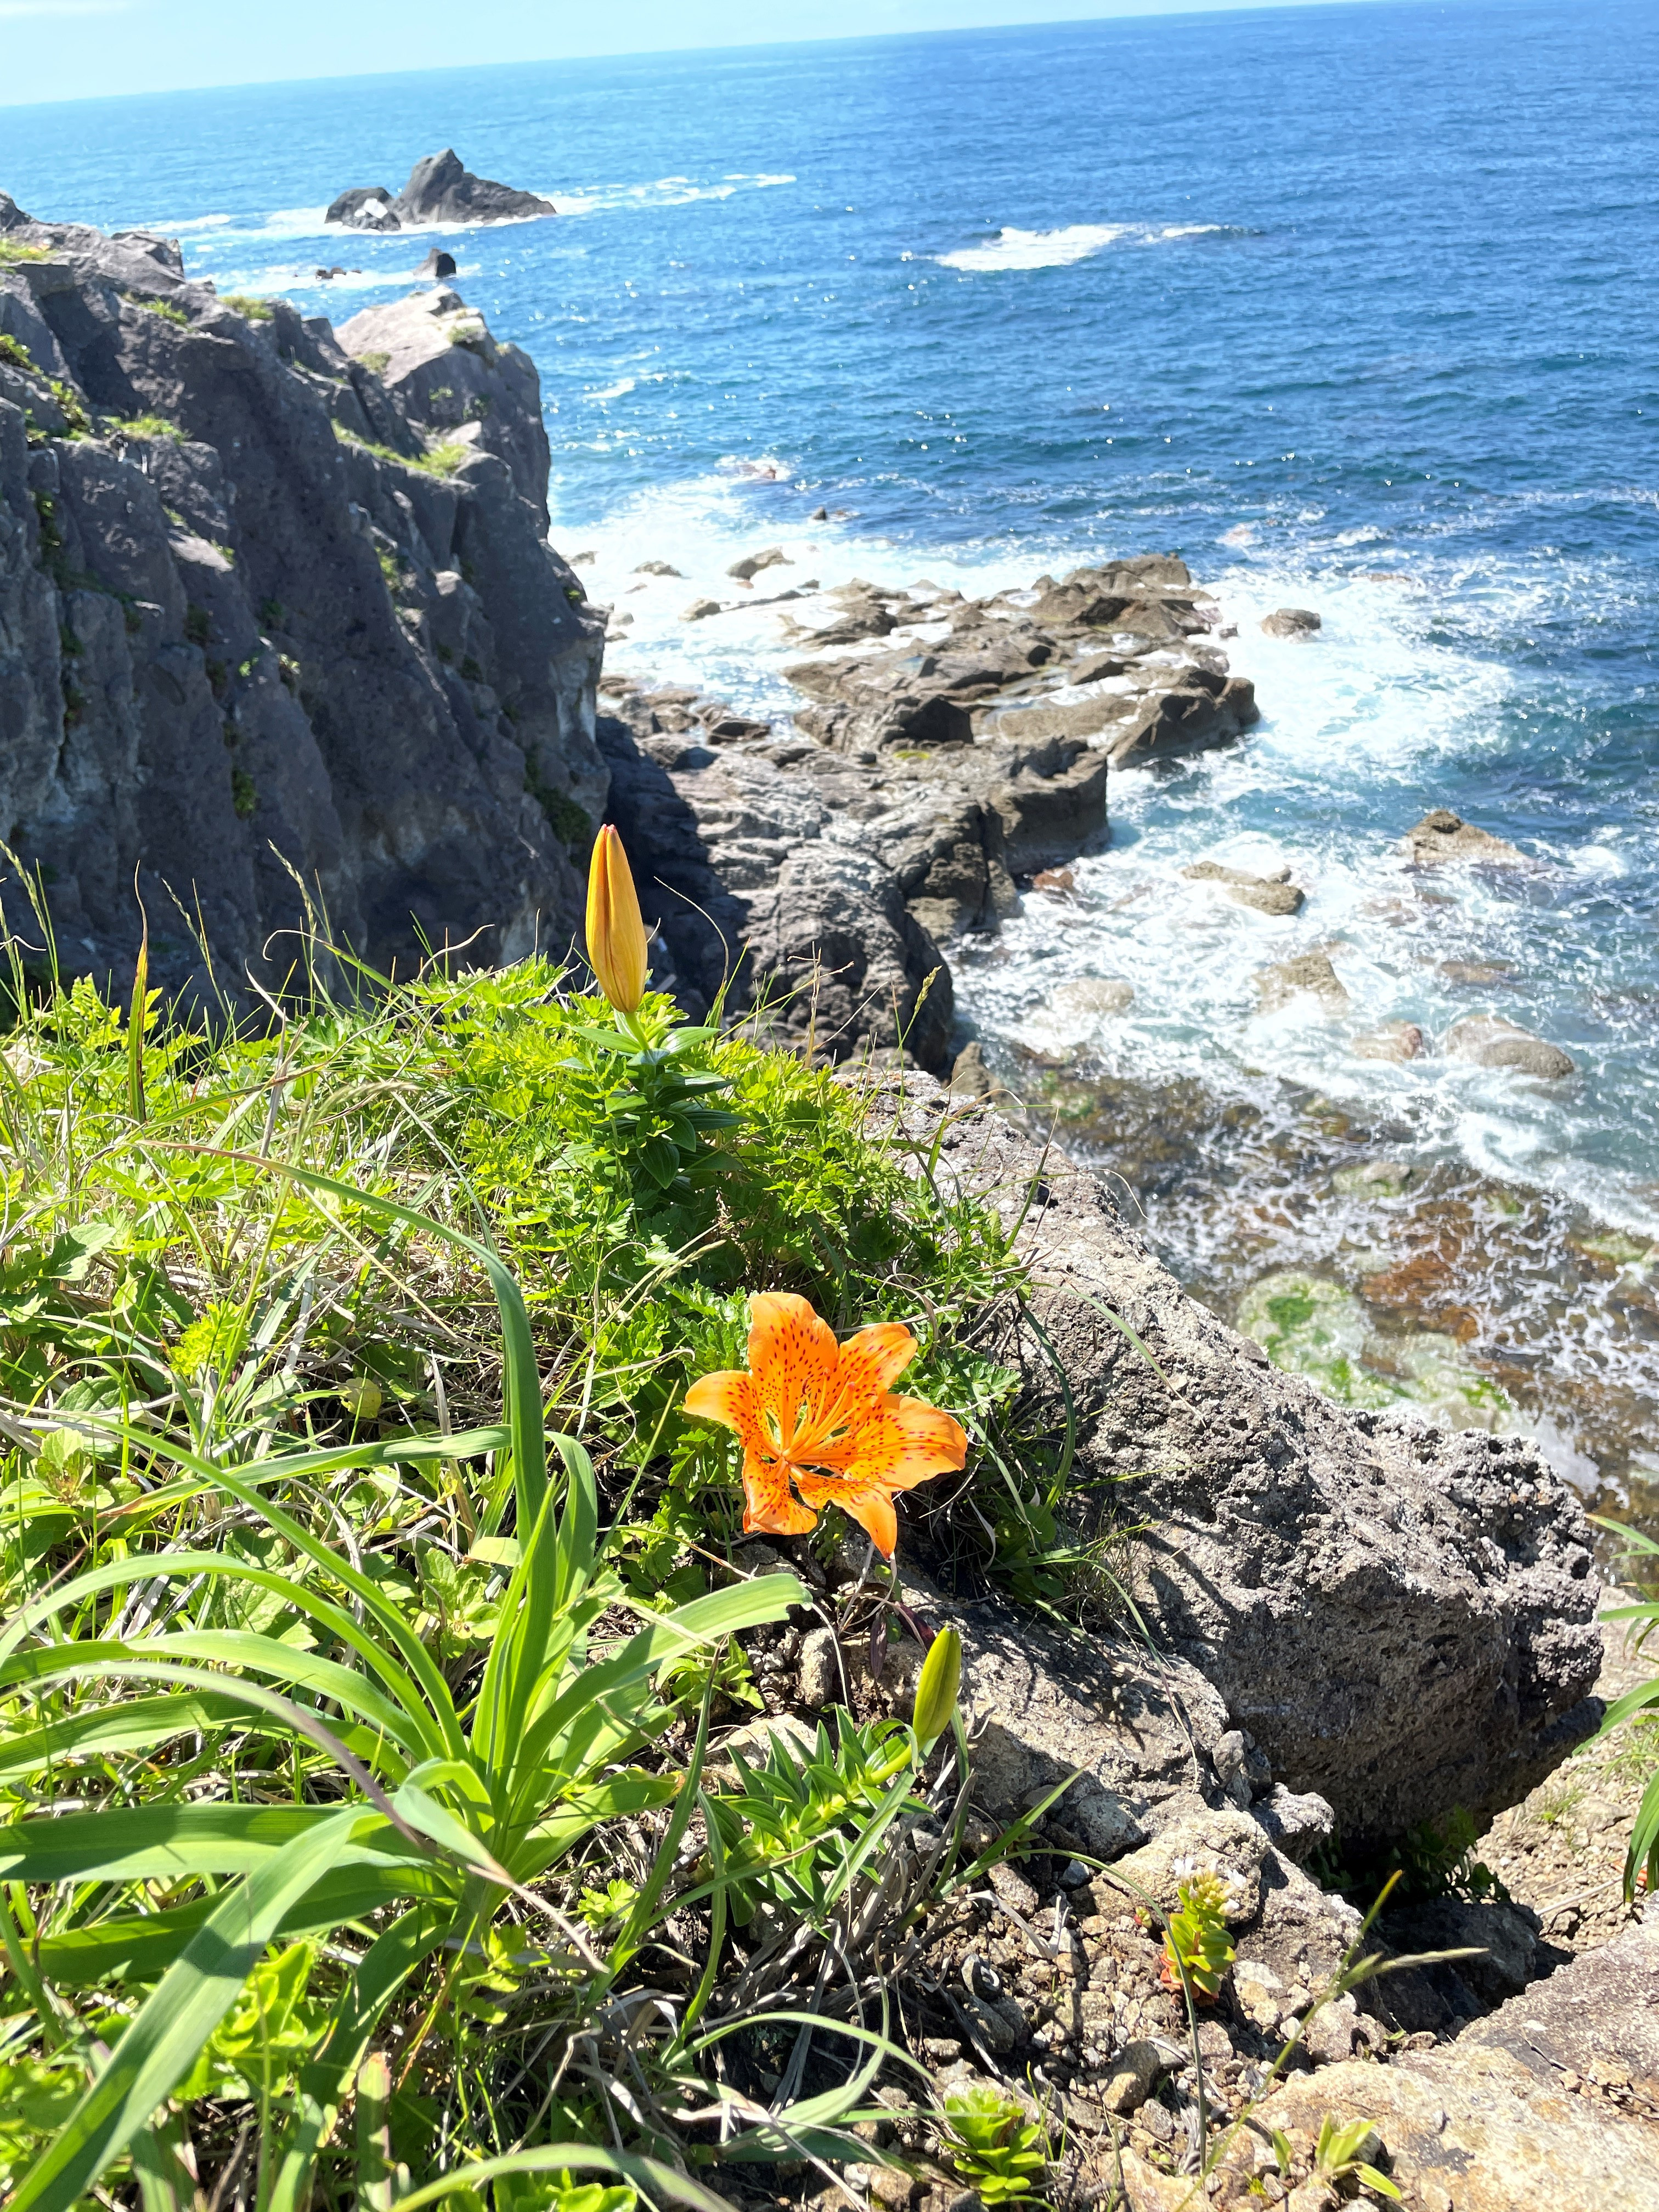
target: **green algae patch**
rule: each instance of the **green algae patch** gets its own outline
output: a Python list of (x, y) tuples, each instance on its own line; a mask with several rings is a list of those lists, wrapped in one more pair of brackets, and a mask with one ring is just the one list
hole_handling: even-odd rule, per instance
[(1453, 1336), (1422, 1330), (1396, 1336), (1377, 1333), (1370, 1308), (1358, 1294), (1328, 1277), (1285, 1270), (1261, 1278), (1247, 1290), (1238, 1305), (1236, 1325), (1263, 1346), (1275, 1366), (1304, 1376), (1335, 1403), (1354, 1409), (1379, 1410), (1401, 1403), (1416, 1404), (1453, 1427), (1504, 1428), (1514, 1409), (1507, 1395), (1472, 1363)]

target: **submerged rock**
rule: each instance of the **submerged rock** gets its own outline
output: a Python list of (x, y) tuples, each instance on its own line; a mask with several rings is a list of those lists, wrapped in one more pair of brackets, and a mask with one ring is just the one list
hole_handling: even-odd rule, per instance
[(1354, 1036), (1350, 1048), (1356, 1057), (1404, 1062), (1417, 1059), (1423, 1052), (1425, 1042), (1423, 1031), (1417, 1024), (1399, 1020)]
[(1306, 609), (1285, 607), (1272, 612), (1260, 622), (1260, 629), (1264, 635), (1276, 638), (1304, 639), (1320, 631), (1322, 626), (1322, 618), (1317, 612)]
[(1455, 864), (1527, 866), (1531, 864), (1519, 848), (1478, 827), (1463, 821), (1450, 810), (1433, 809), (1406, 833), (1403, 844), (1413, 866), (1432, 866)]
[(1328, 1015), (1340, 1014), (1350, 1004), (1350, 995), (1338, 977), (1327, 954), (1311, 951), (1261, 970), (1255, 978), (1261, 1013), (1280, 1010), (1303, 996), (1317, 1000)]
[(1447, 1056), (1490, 1068), (1508, 1069), (1547, 1080), (1559, 1080), (1575, 1073), (1576, 1064), (1567, 1052), (1499, 1016), (1470, 1016), (1452, 1025), (1443, 1042)]
[(1261, 877), (1209, 860), (1183, 867), (1182, 873), (1186, 879), (1214, 882), (1224, 887), (1226, 896), (1235, 902), (1273, 915), (1287, 916), (1299, 912), (1305, 902), (1305, 893), (1289, 881), (1290, 869), (1286, 865), (1271, 877)]

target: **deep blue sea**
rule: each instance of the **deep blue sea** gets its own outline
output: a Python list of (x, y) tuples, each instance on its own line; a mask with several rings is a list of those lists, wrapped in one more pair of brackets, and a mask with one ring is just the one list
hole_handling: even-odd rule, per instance
[[(555, 538), (629, 622), (611, 659), (779, 710), (791, 647), (763, 611), (686, 626), (678, 617), (738, 553), (778, 543), (806, 576), (996, 586), (1136, 550), (1177, 549), (1224, 600), (1266, 717), (1247, 744), (1168, 777), (1115, 780), (1111, 848), (1080, 864), (1074, 905), (1041, 902), (957, 973), (963, 1015), (1008, 1068), (1079, 1070), (1108, 1103), (1091, 1133), (1175, 1266), (1224, 1310), (1254, 1313), (1298, 1271), (1313, 1280), (1314, 1327), (1375, 1387), (1543, 1431), (1556, 1461), (1607, 1498), (1659, 1480), (1659, 11), (1647, 0), (1316, 7), (342, 81), (0, 112), (0, 185), (38, 216), (177, 234), (192, 273), (341, 318), (404, 289), (432, 242), (457, 253), (459, 289), (539, 365), (552, 445)], [(552, 196), (558, 218), (488, 230), (384, 239), (321, 230), (323, 205), (344, 185), (401, 183), (416, 157), (452, 143), (471, 168)], [(1498, 1012), (1566, 1047), (1579, 1072), (1554, 1086), (1426, 1056), (1403, 1066), (1354, 1057), (1355, 1030), (1407, 1018), (1432, 1038), (1471, 1012)], [(1404, 872), (1396, 840), (1434, 804), (1519, 843), (1534, 868), (1425, 885)], [(1291, 864), (1309, 903), (1288, 921), (1230, 908), (1179, 874), (1197, 856)], [(1324, 1020), (1309, 1000), (1263, 1018), (1250, 979), (1265, 961), (1323, 948), (1353, 998), (1352, 1019)], [(1112, 1112), (1145, 1125), (1147, 1098), (1177, 1100), (1202, 1146), (1113, 1149)], [(1056, 987), (1104, 973), (1136, 988), (1126, 1017), (1066, 1017)], [(1315, 642), (1268, 641), (1258, 618), (1285, 602), (1322, 614)], [(684, 580), (640, 580), (646, 558), (671, 562)]]

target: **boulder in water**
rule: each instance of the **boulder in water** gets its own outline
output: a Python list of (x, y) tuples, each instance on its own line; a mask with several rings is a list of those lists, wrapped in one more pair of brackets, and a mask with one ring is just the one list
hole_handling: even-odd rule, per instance
[(1448, 1056), (1485, 1067), (1507, 1069), (1551, 1080), (1561, 1079), (1575, 1072), (1575, 1062), (1565, 1050), (1501, 1017), (1478, 1014), (1461, 1020), (1448, 1032), (1443, 1045)]
[(350, 188), (336, 198), (327, 208), (325, 222), (369, 231), (387, 232), (398, 230), (402, 226), (390, 191), (384, 186)]
[(1302, 995), (1316, 999), (1329, 1014), (1341, 1013), (1350, 1004), (1349, 994), (1337, 975), (1327, 954), (1312, 951), (1268, 968), (1256, 975), (1255, 981), (1260, 998), (1260, 1011), (1265, 1013), (1279, 1010)]
[(1306, 609), (1285, 607), (1277, 610), (1264, 618), (1259, 625), (1263, 635), (1272, 637), (1291, 639), (1307, 639), (1322, 628), (1322, 618), (1317, 612)]
[(1406, 834), (1404, 842), (1411, 862), (1418, 866), (1462, 864), (1526, 866), (1528, 858), (1516, 847), (1474, 825), (1464, 822), (1449, 809), (1438, 808), (1430, 811)]
[(1190, 880), (1217, 882), (1233, 902), (1266, 914), (1285, 916), (1297, 915), (1305, 902), (1305, 893), (1288, 881), (1290, 871), (1287, 866), (1264, 878), (1206, 860), (1182, 869), (1183, 877)]
[(539, 196), (477, 176), (466, 170), (452, 148), (417, 161), (395, 204), (403, 222), (467, 224), (514, 220), (556, 214), (555, 204)]
[(447, 252), (434, 247), (430, 250), (416, 272), (419, 276), (440, 279), (453, 276), (457, 272), (457, 265), (453, 257)]

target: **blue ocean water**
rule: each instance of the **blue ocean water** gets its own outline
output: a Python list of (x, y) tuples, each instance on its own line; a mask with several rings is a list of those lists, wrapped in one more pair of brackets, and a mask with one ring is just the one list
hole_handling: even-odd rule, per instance
[[(1377, 1249), (1421, 1221), (1356, 1229), (1331, 1197), (1330, 1143), (1380, 1145), (1460, 1214), (1461, 1321), (1413, 1320), (1479, 1358), (1585, 1482), (1659, 1476), (1659, 134), (1637, 88), (1659, 81), (1659, 13), (1645, 0), (1305, 8), (345, 81), (0, 112), (0, 185), (39, 216), (176, 233), (192, 272), (340, 319), (406, 288), (430, 243), (457, 253), (459, 289), (538, 362), (553, 450), (555, 536), (629, 622), (612, 661), (782, 709), (781, 665), (800, 652), (763, 611), (687, 626), (679, 614), (741, 552), (778, 543), (805, 576), (1000, 586), (1135, 550), (1177, 549), (1222, 599), (1266, 714), (1248, 744), (1169, 777), (1115, 780), (1111, 848), (1079, 864), (1076, 902), (1027, 913), (957, 972), (965, 1018), (1015, 1064), (1068, 1061), (1146, 1091), (1185, 1085), (1276, 1133), (1270, 1172), (1243, 1157), (1139, 1192), (1154, 1238), (1222, 1304), (1291, 1264), (1380, 1280)], [(556, 221), (381, 239), (321, 230), (324, 204), (346, 185), (401, 182), (416, 156), (452, 143), (472, 168), (551, 195)], [(1578, 1073), (1552, 1086), (1430, 1055), (1403, 1066), (1354, 1057), (1355, 1029), (1404, 1018), (1436, 1039), (1461, 1014), (1497, 1012), (1565, 1046)], [(1423, 888), (1402, 870), (1400, 833), (1438, 804), (1523, 847), (1535, 867)], [(1290, 863), (1309, 903), (1282, 922), (1224, 905), (1179, 872), (1198, 856)], [(1334, 1024), (1306, 1001), (1263, 1018), (1251, 979), (1265, 961), (1326, 950), (1354, 1003)], [(1136, 987), (1127, 1016), (1066, 1017), (1057, 986), (1106, 973)], [(1314, 643), (1263, 638), (1260, 615), (1286, 602), (1322, 612)], [(641, 581), (645, 558), (669, 561), (684, 578)]]

